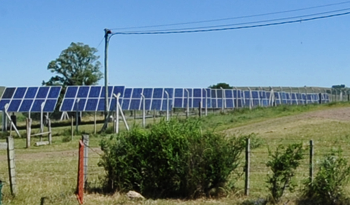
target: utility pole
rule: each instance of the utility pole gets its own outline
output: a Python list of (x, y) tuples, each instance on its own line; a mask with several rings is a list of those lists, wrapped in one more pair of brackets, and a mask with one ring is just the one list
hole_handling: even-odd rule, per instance
[(109, 107), (108, 102), (109, 104), (108, 95), (109, 97), (108, 92), (108, 46), (111, 33), (112, 34), (111, 30), (107, 29), (104, 29), (105, 33), (105, 52), (104, 65), (105, 69), (104, 73), (105, 83), (105, 119), (104, 125), (102, 128), (102, 130), (106, 130), (108, 125), (109, 111)]

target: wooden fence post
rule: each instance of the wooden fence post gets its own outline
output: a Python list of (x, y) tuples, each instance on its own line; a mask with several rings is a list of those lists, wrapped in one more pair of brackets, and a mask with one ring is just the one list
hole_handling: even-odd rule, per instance
[(87, 187), (88, 179), (87, 180), (88, 166), (88, 157), (89, 141), (89, 135), (82, 135), (82, 140), (84, 144), (84, 162), (83, 160), (84, 166), (83, 165), (84, 169), (84, 189), (88, 188)]
[(245, 157), (246, 161), (245, 168), (245, 195), (248, 196), (249, 194), (250, 185), (249, 187), (250, 168), (250, 139), (249, 137), (246, 141), (246, 152)]
[(17, 191), (16, 184), (15, 164), (14, 159), (15, 159), (14, 150), (14, 140), (12, 136), (10, 136), (7, 138), (7, 142), (8, 148), (7, 147), (8, 162), (8, 166), (9, 174), (10, 186), (12, 195), (16, 195)]
[(313, 162), (314, 149), (313, 146), (314, 148), (313, 140), (310, 140), (310, 160), (309, 158), (310, 162), (309, 160), (310, 165), (309, 170), (309, 174), (310, 182), (314, 181), (313, 180), (313, 165), (314, 167)]

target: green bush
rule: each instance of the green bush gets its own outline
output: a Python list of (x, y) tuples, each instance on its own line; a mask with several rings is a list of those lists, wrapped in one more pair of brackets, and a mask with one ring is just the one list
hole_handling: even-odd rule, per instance
[(123, 191), (134, 190), (140, 192), (145, 196), (150, 197), (182, 197), (195, 198), (200, 196), (218, 193), (219, 189), (224, 187), (227, 178), (234, 170), (238, 168), (240, 154), (244, 148), (239, 140), (233, 137), (229, 138), (217, 133), (209, 132), (202, 132), (199, 120), (192, 119), (179, 121), (175, 119), (168, 122), (163, 120), (155, 124), (146, 130), (137, 127), (128, 132), (124, 132), (101, 141), (101, 148), (104, 152), (102, 159), (99, 165), (104, 167), (106, 173), (105, 188), (110, 191)]
[(326, 156), (324, 160), (321, 163), (317, 174), (312, 182), (309, 181), (305, 182), (305, 188), (303, 191), (303, 198), (300, 204), (311, 202), (314, 204), (330, 205), (337, 204), (349, 204), (349, 200), (346, 197), (344, 193), (344, 187), (349, 181), (350, 168), (346, 159), (342, 157), (342, 150), (332, 151), (332, 153)]
[(295, 174), (296, 169), (300, 164), (300, 162), (303, 158), (303, 154), (302, 143), (298, 144), (291, 144), (286, 147), (279, 145), (274, 153), (269, 150), (270, 161), (268, 161), (266, 165), (271, 168), (272, 174), (268, 176), (268, 180), (267, 180), (269, 191), (271, 192), (271, 196), (270, 201), (273, 203), (278, 203), (285, 190), (294, 191), (295, 184), (292, 180)]

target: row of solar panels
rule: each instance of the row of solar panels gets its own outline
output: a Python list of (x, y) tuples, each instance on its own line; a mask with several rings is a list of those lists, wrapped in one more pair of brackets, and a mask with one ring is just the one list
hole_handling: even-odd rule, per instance
[[(201, 101), (203, 107), (214, 108), (254, 107), (259, 106), (268, 106), (274, 104), (293, 104), (324, 103), (329, 102), (329, 98), (327, 94), (323, 93), (311, 93), (307, 94), (303, 93), (274, 92), (257, 90), (247, 91), (228, 89), (190, 88), (126, 88), (123, 86), (108, 86), (109, 101), (108, 105), (110, 110), (115, 110), (116, 100), (113, 96), (120, 93), (120, 97), (119, 102), (123, 110), (138, 110), (142, 109), (142, 94), (145, 99), (145, 106), (146, 110), (164, 110), (174, 108), (183, 108), (187, 107), (194, 108), (198, 108)], [(61, 91), (61, 87), (19, 87), (17, 88), (6, 88), (0, 101), (0, 110), (4, 109), (5, 104), (9, 104), (8, 112), (40, 112), (42, 103), (44, 103), (43, 112), (53, 112), (56, 106)], [(105, 103), (105, 91), (104, 86), (69, 86), (66, 90), (63, 100), (60, 106), (60, 111), (84, 111), (89, 112), (100, 111), (104, 111)]]

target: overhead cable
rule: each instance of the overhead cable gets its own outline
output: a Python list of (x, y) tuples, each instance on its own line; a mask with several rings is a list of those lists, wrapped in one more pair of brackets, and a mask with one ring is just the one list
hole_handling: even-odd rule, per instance
[(112, 35), (140, 35), (171, 34), (189, 33), (208, 32), (219, 31), (232, 30), (245, 29), (250, 28), (263, 27), (279, 25), (304, 22), (316, 20), (335, 17), (342, 16), (350, 14), (350, 11), (347, 12), (339, 13), (328, 15), (313, 17), (302, 19), (297, 19), (286, 21), (277, 22), (261, 24), (248, 25), (244, 26), (228, 27), (216, 28), (200, 29), (194, 28), (194, 29), (167, 31), (166, 30), (162, 31), (150, 31), (142, 32), (144, 31), (136, 32), (112, 32)]
[(350, 1), (344, 1), (338, 3), (328, 4), (316, 6), (303, 8), (297, 9), (289, 10), (274, 12), (258, 14), (253, 15), (249, 15), (234, 17), (223, 18), (217, 19), (207, 20), (197, 21), (187, 22), (168, 24), (164, 24), (145, 26), (125, 27), (117, 28), (113, 28), (109, 30), (119, 30), (138, 29), (148, 28), (165, 27), (183, 25), (194, 24), (207, 23), (214, 22), (231, 20), (248, 18), (266, 16), (280, 14), (302, 11), (319, 8), (334, 6), (339, 5), (346, 4), (350, 3)]

